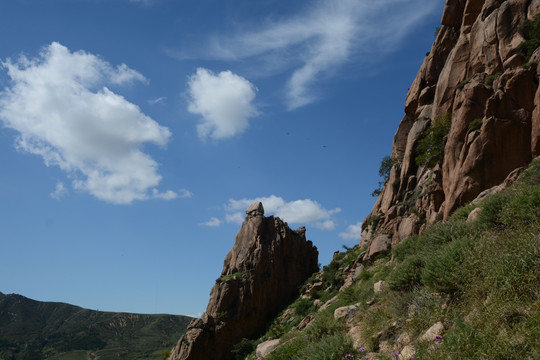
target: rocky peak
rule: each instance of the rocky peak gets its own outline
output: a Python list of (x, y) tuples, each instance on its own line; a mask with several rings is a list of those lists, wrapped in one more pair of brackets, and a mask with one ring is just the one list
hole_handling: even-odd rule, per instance
[[(447, 0), (436, 39), (409, 90), (405, 103), (405, 115), (395, 135), (391, 154), (393, 165), (386, 183), (369, 216), (364, 222), (361, 244), (368, 244), (382, 234), (390, 235), (393, 244), (423, 229), (426, 225), (447, 217), (458, 207), (472, 200), (483, 191), (503, 182), (512, 171), (526, 165), (536, 156), (540, 155), (540, 90), (539, 86), (540, 65), (540, 48), (530, 56), (523, 52), (521, 44), (526, 41), (522, 31), (524, 23), (535, 21), (540, 15), (540, 0)], [(417, 160), (427, 152), (435, 153), (427, 164)]]
[(292, 231), (286, 223), (277, 217), (265, 217), (262, 203), (255, 202), (246, 209), (246, 217), (236, 237), (233, 247), (226, 257), (221, 275), (217, 280), (210, 293), (210, 299), (205, 313), (189, 325), (187, 333), (182, 337), (172, 352), (170, 360), (204, 360), (208, 359), (225, 360), (233, 359), (232, 347), (244, 338), (252, 338), (261, 334), (271, 319), (297, 296), (299, 286), (313, 273), (318, 270), (318, 251), (311, 241), (306, 240), (304, 227)]

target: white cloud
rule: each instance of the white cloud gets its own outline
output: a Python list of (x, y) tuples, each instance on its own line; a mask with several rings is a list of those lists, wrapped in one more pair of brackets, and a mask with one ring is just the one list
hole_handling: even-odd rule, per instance
[(200, 225), (204, 226), (213, 227), (218, 227), (222, 224), (222, 220), (219, 219), (215, 217), (212, 217), (209, 221), (201, 223)]
[(55, 191), (50, 194), (51, 197), (57, 200), (67, 194), (67, 190), (63, 182), (57, 182), (55, 189)]
[(193, 197), (193, 193), (190, 191), (186, 189), (180, 189), (180, 197), (183, 198), (189, 198)]
[(227, 138), (242, 133), (248, 126), (248, 119), (259, 114), (252, 104), (257, 91), (254, 85), (244, 78), (234, 74), (230, 71), (223, 71), (216, 75), (207, 69), (200, 68), (189, 78), (188, 85), (189, 100), (188, 111), (202, 116), (197, 127), (199, 138), (204, 139), (208, 137), (215, 139)]
[(272, 72), (292, 72), (286, 86), (288, 108), (293, 109), (306, 105), (316, 100), (312, 87), (324, 76), (330, 75), (337, 69), (349, 61), (375, 62), (380, 55), (390, 52), (409, 30), (421, 19), (433, 11), (437, 5), (435, 1), (415, 0), (381, 0), (375, 1), (361, 0), (323, 0), (313, 2), (298, 15), (287, 18), (281, 18), (251, 28), (244, 26), (248, 30), (234, 34), (219, 34), (205, 43), (210, 44), (206, 50), (209, 57), (231, 60), (242, 60), (250, 58), (260, 67), (272, 68)]
[(346, 231), (339, 234), (339, 237), (346, 240), (360, 240), (362, 231), (362, 222), (358, 222), (357, 224), (351, 225), (348, 226)]
[(243, 199), (237, 200), (231, 199), (225, 207), (226, 213), (226, 221), (238, 224), (242, 222), (245, 216), (245, 209), (254, 202), (258, 201), (262, 202), (265, 210), (265, 215), (274, 214), (289, 223), (302, 224), (307, 224), (312, 223), (315, 227), (325, 230), (330, 230), (335, 228), (335, 224), (331, 218), (331, 216), (341, 211), (339, 208), (328, 210), (322, 207), (318, 202), (308, 199), (287, 202), (283, 198), (272, 195), (268, 197), (260, 197), (252, 199)]
[(15, 61), (9, 59), (1, 63), (11, 79), (11, 86), (0, 93), (0, 119), (6, 127), (16, 130), (19, 134), (16, 139), (16, 145), (19, 150), (41, 156), (47, 166), (57, 165), (72, 178), (72, 186), (107, 202), (125, 204), (153, 197), (168, 199), (175, 197), (172, 191), (161, 193), (155, 188), (162, 178), (157, 172), (158, 164), (140, 149), (144, 143), (150, 142), (164, 147), (171, 136), (169, 130), (141, 112), (140, 108), (106, 87), (107, 83), (118, 85), (139, 81), (146, 82), (144, 76), (123, 64), (115, 68), (101, 58), (83, 51), (71, 52), (61, 44), (55, 42), (43, 48), (38, 57), (31, 60), (23, 56)]

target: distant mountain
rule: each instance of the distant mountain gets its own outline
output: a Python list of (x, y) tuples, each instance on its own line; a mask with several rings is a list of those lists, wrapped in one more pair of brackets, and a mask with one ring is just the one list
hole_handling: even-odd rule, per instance
[(67, 360), (86, 359), (104, 360), (111, 359), (161, 359), (161, 353), (171, 348), (177, 340), (186, 330), (187, 326), (192, 319), (186, 316), (166, 315), (151, 315), (94, 311), (63, 303), (35, 301), (20, 295), (0, 293), (0, 360), (41, 359)]

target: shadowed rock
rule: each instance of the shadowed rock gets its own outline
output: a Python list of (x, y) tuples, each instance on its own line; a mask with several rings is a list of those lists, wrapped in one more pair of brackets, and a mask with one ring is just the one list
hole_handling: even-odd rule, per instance
[(209, 359), (220, 360), (234, 359), (231, 349), (244, 338), (252, 338), (261, 334), (271, 319), (288, 304), (292, 301), (297, 294), (299, 286), (314, 272), (318, 270), (318, 251), (311, 241), (306, 241), (304, 228), (293, 231), (281, 219), (272, 216), (264, 218), (264, 208), (260, 202), (255, 202), (246, 211), (247, 215), (236, 237), (234, 246), (225, 259), (222, 273), (211, 290), (209, 303), (206, 311), (201, 318), (193, 321), (189, 326), (187, 332), (172, 351), (170, 360), (205, 360)]

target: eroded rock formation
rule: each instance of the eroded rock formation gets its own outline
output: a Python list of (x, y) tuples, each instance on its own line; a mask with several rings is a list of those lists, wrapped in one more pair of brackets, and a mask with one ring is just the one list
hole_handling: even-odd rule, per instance
[[(519, 29), (526, 20), (533, 21), (540, 12), (540, 0), (447, 0), (436, 40), (430, 52), (426, 57), (407, 95), (404, 116), (395, 135), (391, 157), (394, 163), (387, 181), (370, 215), (364, 222), (361, 244), (367, 244), (382, 234), (391, 235), (393, 244), (423, 229), (425, 225), (447, 217), (458, 207), (472, 200), (484, 190), (499, 184), (515, 169), (526, 165), (536, 156), (540, 155), (540, 90), (539, 86), (540, 64), (540, 49), (536, 49), (529, 60), (518, 48), (524, 40)], [(434, 167), (418, 166), (416, 159), (420, 151), (418, 145), (436, 118), (451, 117), (451, 125), (445, 140), (443, 156)]]
[(232, 347), (244, 338), (252, 338), (260, 334), (275, 315), (296, 296), (300, 285), (314, 272), (318, 270), (318, 251), (311, 241), (306, 241), (304, 227), (292, 231), (281, 219), (274, 217), (264, 217), (264, 210), (261, 202), (255, 202), (246, 211), (247, 215), (236, 237), (234, 246), (225, 259), (222, 273), (211, 290), (209, 303), (202, 317), (191, 322), (185, 335), (181, 338), (171, 354), (170, 360), (205, 360), (209, 359), (222, 360), (233, 359)]

